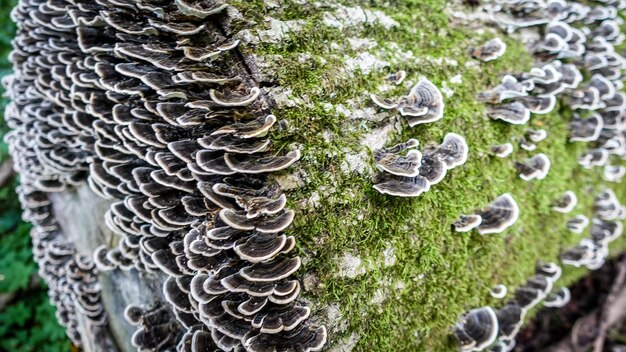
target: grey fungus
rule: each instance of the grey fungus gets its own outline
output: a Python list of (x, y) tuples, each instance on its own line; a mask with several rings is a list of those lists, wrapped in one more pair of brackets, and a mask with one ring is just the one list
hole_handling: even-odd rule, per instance
[(578, 200), (576, 195), (573, 191), (567, 190), (561, 197), (561, 198), (555, 201), (552, 206), (552, 210), (565, 214), (570, 212), (577, 206)]
[(507, 46), (501, 39), (496, 37), (496, 38), (490, 40), (481, 46), (477, 47), (473, 47), (469, 49), (469, 54), (474, 58), (486, 62), (490, 61), (495, 60), (502, 56), (506, 51)]
[(425, 78), (421, 78), (411, 89), (408, 95), (401, 98), (398, 102), (397, 108), (401, 115), (406, 118), (410, 127), (413, 127), (419, 124), (430, 123), (438, 120), (442, 118), (444, 113), (444, 102), (443, 97), (440, 91), (432, 82)]
[(376, 167), (381, 171), (387, 172), (394, 175), (400, 176), (413, 177), (419, 175), (420, 173), (419, 169), (422, 162), (422, 154), (417, 150), (414, 149), (409, 151), (405, 156), (391, 153), (387, 153), (386, 155), (376, 162)]
[(490, 150), (493, 155), (500, 158), (505, 158), (509, 156), (512, 153), (514, 149), (512, 144), (510, 143), (503, 143), (505, 144), (500, 144), (492, 145)]
[[(374, 159), (380, 172), (375, 178), (374, 189), (383, 194), (406, 197), (415, 197), (429, 190), (431, 186), (440, 182), (445, 176), (448, 170), (464, 164), (467, 159), (469, 149), (463, 137), (453, 133), (448, 133), (440, 145), (430, 145), (421, 153), (415, 149), (419, 144), (418, 140), (412, 139), (391, 147), (374, 150)], [(410, 149), (405, 155), (401, 155), (406, 149)]]
[(406, 197), (415, 197), (420, 195), (430, 189), (430, 184), (428, 180), (421, 176), (417, 176), (413, 177), (385, 177), (379, 182), (372, 187), (382, 194), (388, 194), (393, 196)]
[(384, 109), (391, 110), (389, 109), (394, 109), (398, 106), (397, 102), (391, 99), (386, 99), (374, 94), (370, 94), (370, 99), (378, 106)]
[(490, 291), (491, 298), (492, 297), (498, 299), (502, 299), (506, 296), (508, 291), (506, 286), (502, 284), (501, 284), (494, 286)]
[(568, 220), (566, 224), (568, 230), (574, 233), (578, 234), (582, 233), (585, 228), (589, 225), (589, 218), (584, 215), (576, 215), (576, 216)]
[(547, 296), (543, 303), (545, 307), (555, 308), (559, 308), (564, 306), (570, 302), (571, 298), (571, 292), (567, 287), (563, 287)]
[(608, 163), (605, 167), (603, 172), (603, 176), (606, 181), (620, 183), (625, 175), (626, 175), (626, 167), (622, 165), (608, 165)]
[(583, 118), (575, 117), (570, 121), (570, 142), (588, 142), (597, 141), (601, 134), (604, 127), (604, 121), (601, 115), (597, 114), (594, 114), (587, 118)]
[[(257, 119), (246, 122), (233, 123), (220, 128), (211, 133), (212, 136), (221, 135), (225, 134), (234, 136), (234, 137), (246, 139), (265, 135), (276, 122), (277, 120), (274, 115), (268, 115), (266, 116), (257, 118)], [(206, 143), (201, 138), (198, 142), (205, 147)]]
[(482, 216), (473, 214), (467, 215), (462, 214), (453, 224), (456, 232), (468, 232), (480, 225), (482, 221)]
[(513, 102), (501, 104), (502, 105), (489, 106), (487, 109), (487, 115), (491, 118), (495, 120), (501, 120), (508, 123), (518, 125), (525, 124), (529, 121), (531, 112), (524, 104), (518, 101)]
[(498, 320), (495, 311), (489, 306), (473, 309), (464, 314), (454, 327), (454, 333), (462, 351), (481, 351), (493, 343), (497, 337), (499, 329)]
[(402, 70), (398, 71), (398, 72), (388, 75), (385, 79), (395, 85), (399, 85), (403, 83), (407, 76), (407, 75), (406, 71)]
[(540, 180), (544, 179), (547, 175), (550, 169), (551, 164), (549, 159), (544, 153), (540, 153), (522, 162), (516, 162), (515, 166), (518, 170), (520, 172), (519, 177), (525, 181), (530, 181), (534, 179)]
[(591, 238), (595, 243), (609, 243), (613, 241), (622, 235), (623, 231), (623, 223), (620, 221), (608, 221), (593, 217), (591, 221), (591, 228), (590, 232)]
[[(216, 90), (210, 90), (209, 92), (212, 102), (220, 106), (227, 107), (239, 107), (246, 106), (251, 104), (259, 97), (260, 93), (260, 89), (258, 87), (254, 87), (246, 94), (242, 94), (226, 93), (220, 92)], [(196, 107), (201, 108), (201, 105)]]
[(527, 129), (525, 133), (526, 137), (533, 142), (537, 143), (542, 141), (546, 139), (548, 135), (546, 130), (542, 129)]
[(498, 339), (513, 339), (518, 333), (523, 323), (526, 311), (515, 301), (508, 301), (502, 308), (496, 311), (499, 328), (499, 332)]
[(498, 104), (506, 100), (516, 98), (527, 96), (530, 89), (534, 87), (534, 84), (529, 86), (523, 82), (519, 82), (516, 77), (509, 75), (505, 75), (502, 79), (502, 83), (488, 91), (482, 92), (477, 94), (477, 99), (482, 102), (493, 104)]
[(609, 154), (607, 150), (603, 148), (596, 148), (594, 149), (590, 149), (585, 152), (581, 155), (580, 155), (578, 159), (578, 163), (585, 168), (590, 169), (597, 166), (605, 166), (609, 159)]
[(476, 228), (481, 235), (500, 233), (504, 231), (515, 223), (519, 216), (519, 208), (514, 198), (509, 193), (505, 193), (497, 198), (490, 204), (482, 210), (476, 213), (482, 217), (482, 223)]
[(440, 159), (445, 163), (447, 168), (450, 169), (463, 165), (467, 160), (469, 148), (463, 136), (453, 133), (447, 133), (441, 144), (435, 147), (430, 147), (424, 150), (424, 154), (436, 157)]
[(537, 114), (547, 114), (553, 111), (556, 105), (556, 97), (551, 95), (549, 96), (527, 96), (516, 98), (515, 99), (516, 102), (520, 102), (525, 107), (532, 113)]

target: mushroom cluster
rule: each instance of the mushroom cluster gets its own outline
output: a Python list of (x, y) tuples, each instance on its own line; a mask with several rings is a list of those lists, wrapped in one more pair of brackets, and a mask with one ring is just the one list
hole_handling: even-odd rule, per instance
[[(510, 351), (515, 345), (515, 339), (523, 323), (526, 313), (540, 302), (545, 299), (548, 307), (552, 303), (554, 307), (560, 304), (564, 305), (566, 298), (563, 288), (551, 294), (554, 283), (561, 277), (562, 269), (554, 263), (540, 263), (536, 266), (535, 275), (513, 293), (514, 297), (508, 300), (501, 309), (497, 309), (487, 306), (471, 310), (463, 315), (454, 327), (454, 334), (462, 351), (482, 351), (488, 349), (492, 351)], [(499, 284), (497, 298), (503, 298), (508, 294), (505, 286)]]
[(376, 175), (374, 187), (379, 193), (402, 197), (414, 197), (430, 190), (431, 185), (437, 184), (444, 178), (448, 171), (465, 163), (467, 159), (469, 148), (463, 137), (454, 133), (448, 133), (444, 138), (442, 143), (438, 145), (428, 145), (422, 153), (416, 149), (420, 143), (415, 139), (411, 139), (406, 142), (387, 148), (378, 149), (373, 152), (377, 168), (380, 172)]
[[(619, 182), (626, 172), (626, 168), (620, 165), (610, 165), (611, 156), (626, 160), (626, 94), (623, 90), (623, 71), (626, 67), (626, 59), (614, 49), (626, 38), (620, 28), (621, 21), (617, 11), (626, 8), (626, 2), (615, 1), (597, 6), (590, 6), (562, 0), (531, 1), (517, 0), (495, 0), (485, 6), (494, 21), (510, 31), (524, 27), (535, 27), (543, 37), (533, 45), (533, 52), (539, 64), (528, 73), (504, 76), (502, 84), (489, 91), (479, 94), (478, 99), (489, 103), (488, 116), (519, 125), (528, 122), (531, 113), (547, 113), (554, 108), (557, 97), (562, 98), (564, 105), (574, 111), (570, 124), (570, 142), (587, 142), (590, 148), (579, 157), (578, 161), (584, 168), (605, 167), (605, 180)], [(533, 145), (522, 139), (522, 148), (534, 149)], [(589, 79), (584, 82), (583, 71)]]
[[(380, 96), (371, 93), (370, 97), (375, 104), (381, 108), (388, 110), (395, 109), (406, 119), (409, 126), (413, 127), (417, 125), (434, 122), (443, 118), (444, 110), (444, 104), (443, 97), (440, 91), (432, 82), (427, 79), (422, 77), (411, 89), (408, 95), (393, 99), (378, 97)], [(402, 82), (407, 73), (402, 74), (396, 74), (397, 78), (392, 80), (398, 84)]]
[(501, 233), (514, 224), (519, 217), (519, 207), (511, 194), (505, 193), (497, 198), (490, 204), (483, 209), (478, 211), (474, 214), (468, 215), (461, 215), (459, 219), (454, 222), (455, 231), (460, 232), (468, 232), (476, 228), (481, 235)]
[(609, 254), (608, 244), (623, 234), (623, 220), (626, 219), (626, 206), (621, 204), (612, 190), (607, 189), (596, 196), (594, 204), (594, 215), (591, 221), (586, 217), (580, 216), (568, 221), (567, 225), (570, 230), (576, 233), (582, 233), (585, 227), (590, 226), (589, 232), (590, 236), (581, 240), (578, 245), (565, 251), (561, 255), (561, 261), (566, 265), (571, 265), (577, 267), (585, 266), (589, 269), (594, 270), (600, 268), (604, 263)]
[[(50, 302), (55, 306), (57, 319), (62, 326), (66, 328), (68, 336), (74, 345), (82, 346), (82, 329), (88, 329), (95, 332), (107, 326), (107, 315), (101, 300), (101, 289), (97, 276), (98, 272), (92, 260), (88, 257), (78, 254), (73, 244), (65, 238), (61, 228), (54, 216), (51, 202), (46, 193), (24, 184), (18, 188), (18, 194), (24, 210), (23, 215), (24, 220), (32, 222), (31, 236), (33, 244), (33, 256), (39, 267), (38, 273), (47, 283)], [(93, 335), (105, 338), (99, 332)], [(78, 318), (79, 313), (84, 319)]]
[[(288, 168), (301, 158), (298, 149), (275, 148), (267, 135), (278, 120), (267, 112), (271, 103), (250, 74), (249, 63), (238, 50), (239, 41), (233, 39), (228, 5), (220, 1), (100, 1), (88, 4), (71, 1), (22, 0), (11, 15), (19, 27), (11, 57), (15, 72), (5, 80), (11, 100), (6, 112), (7, 123), (13, 129), (6, 138), (25, 189), (32, 190), (23, 201), (29, 219), (35, 222), (36, 254), (41, 253), (40, 267), (56, 272), (44, 276), (51, 285), (51, 296), (65, 300), (70, 289), (79, 309), (96, 323), (106, 322), (99, 298), (94, 262), (100, 271), (121, 270), (164, 273), (163, 294), (169, 305), (158, 310), (171, 310), (175, 320), (151, 322), (151, 313), (129, 309), (141, 317), (143, 330), (132, 338), (137, 347), (172, 345), (181, 350), (204, 351), (208, 349), (263, 351), (320, 350), (326, 341), (326, 329), (306, 323), (311, 310), (297, 299), (301, 284), (291, 276), (300, 268), (300, 259), (292, 253), (296, 239), (282, 234), (294, 219), (294, 211), (286, 209), (286, 196), (268, 181), (268, 174)], [(55, 219), (47, 209), (46, 192), (59, 192), (86, 182), (98, 196), (112, 201), (105, 223), (119, 236), (116, 247), (99, 246), (93, 254), (93, 261), (76, 255), (70, 245), (54, 243)], [(427, 120), (443, 112), (442, 101), (428, 101), (429, 87), (416, 87), (402, 104), (426, 110), (420, 115)], [(76, 342), (81, 334), (70, 309), (59, 309), (61, 319)], [(190, 343), (182, 342), (176, 329), (182, 329)], [(75, 305), (71, 302), (59, 302), (56, 306)], [(30, 206), (32, 193), (36, 207)]]

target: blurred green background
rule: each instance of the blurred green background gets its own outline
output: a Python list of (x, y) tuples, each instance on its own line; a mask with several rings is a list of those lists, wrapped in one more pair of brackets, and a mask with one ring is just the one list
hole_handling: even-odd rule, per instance
[[(4, 178), (10, 160), (7, 145), (0, 141), (0, 351), (51, 351), (68, 351), (73, 348), (65, 335), (64, 329), (58, 324), (54, 315), (55, 309), (48, 301), (46, 285), (37, 275), (37, 267), (32, 258), (29, 232), (31, 226), (21, 220), (21, 212), (15, 189), (20, 181), (13, 175)], [(11, 65), (7, 57), (11, 49), (11, 42), (16, 28), (10, 19), (10, 12), (17, 0), (0, 0), (0, 77), (11, 73)], [(3, 138), (8, 129), (4, 120), (4, 109), (7, 103), (4, 93), (4, 88), (0, 88), (3, 95), (0, 101), (0, 137)]]

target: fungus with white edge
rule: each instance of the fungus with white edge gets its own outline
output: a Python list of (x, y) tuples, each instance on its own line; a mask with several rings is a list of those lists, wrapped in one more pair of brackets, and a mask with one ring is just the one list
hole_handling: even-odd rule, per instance
[(561, 198), (553, 203), (552, 209), (558, 212), (563, 213), (568, 213), (572, 211), (577, 205), (578, 201), (576, 194), (569, 190), (563, 194)]
[(514, 198), (510, 194), (506, 193), (497, 198), (489, 205), (486, 208), (476, 213), (482, 217), (482, 223), (477, 227), (478, 231), (482, 235), (500, 233), (504, 231), (515, 223), (519, 216), (519, 208)]
[(501, 39), (496, 37), (496, 38), (490, 40), (481, 46), (477, 47), (473, 47), (469, 49), (469, 54), (474, 58), (486, 62), (494, 60), (502, 56), (506, 51), (506, 45)]
[(454, 333), (460, 346), (463, 351), (480, 351), (492, 344), (496, 339), (499, 331), (498, 320), (495, 311), (489, 306), (473, 309), (463, 315), (454, 328)]

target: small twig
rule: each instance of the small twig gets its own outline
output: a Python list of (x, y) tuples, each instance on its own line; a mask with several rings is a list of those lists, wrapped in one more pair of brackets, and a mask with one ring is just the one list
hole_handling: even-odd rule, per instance
[(622, 291), (626, 277), (626, 255), (623, 256), (618, 265), (618, 271), (608, 295), (599, 313), (598, 321), (600, 322), (599, 333), (594, 342), (594, 352), (602, 352), (608, 328), (609, 328), (610, 324), (609, 320), (610, 316), (609, 312)]

